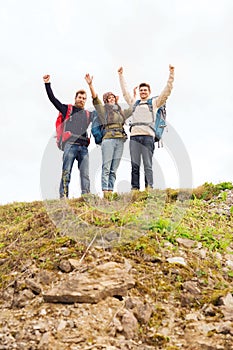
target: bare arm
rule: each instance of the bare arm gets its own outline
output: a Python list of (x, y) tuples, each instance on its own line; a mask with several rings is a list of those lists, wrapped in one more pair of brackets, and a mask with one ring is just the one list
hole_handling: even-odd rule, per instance
[(118, 70), (120, 84), (123, 96), (126, 102), (129, 106), (132, 106), (134, 103), (136, 99), (135, 96), (133, 98), (130, 94), (127, 89), (127, 87), (123, 74), (123, 67), (120, 67)]

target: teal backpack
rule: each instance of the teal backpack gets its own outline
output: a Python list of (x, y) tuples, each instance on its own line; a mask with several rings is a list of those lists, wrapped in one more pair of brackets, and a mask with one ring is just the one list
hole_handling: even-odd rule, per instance
[[(94, 137), (95, 142), (98, 146), (99, 145), (102, 143), (102, 140), (107, 130), (106, 131), (107, 119), (107, 112), (105, 116), (105, 121), (106, 121), (104, 125), (100, 122), (98, 115), (98, 113), (94, 110), (92, 113), (92, 121), (91, 132)], [(124, 140), (128, 139), (127, 138), (127, 136), (122, 125), (121, 127), (113, 129), (110, 130), (117, 131), (121, 130), (124, 136)]]
[(137, 100), (134, 105), (133, 108), (133, 112), (135, 111), (136, 107), (140, 104), (147, 104), (149, 109), (152, 114), (152, 122), (150, 123), (141, 122), (135, 123), (131, 123), (130, 126), (130, 131), (133, 126), (138, 125), (148, 125), (155, 133), (155, 142), (159, 142), (161, 140), (164, 130), (166, 126), (166, 104), (162, 105), (157, 111), (155, 117), (153, 110), (152, 100), (157, 97), (157, 96), (149, 99), (145, 102), (140, 103), (141, 101), (142, 100)]
[(102, 139), (104, 135), (105, 132), (104, 127), (100, 121), (98, 115), (96, 111), (94, 110), (92, 113), (92, 121), (91, 132), (94, 138), (96, 144), (99, 145), (102, 143)]

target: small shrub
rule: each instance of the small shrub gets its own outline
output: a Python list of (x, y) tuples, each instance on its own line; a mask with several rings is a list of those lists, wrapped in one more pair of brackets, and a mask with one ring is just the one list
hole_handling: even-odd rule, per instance
[(193, 188), (192, 198), (196, 198), (200, 199), (209, 200), (218, 195), (223, 191), (227, 189), (229, 190), (233, 189), (233, 184), (230, 182), (223, 182), (216, 185), (215, 185), (212, 183), (207, 183), (207, 182), (202, 185), (194, 189)]
[(149, 223), (148, 228), (151, 231), (156, 232), (163, 233), (167, 231), (171, 231), (171, 223), (169, 219), (160, 218), (159, 220), (153, 221)]

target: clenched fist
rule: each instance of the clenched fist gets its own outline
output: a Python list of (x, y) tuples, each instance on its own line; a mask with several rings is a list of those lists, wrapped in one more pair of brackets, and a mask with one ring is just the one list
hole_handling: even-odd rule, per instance
[(50, 75), (44, 75), (43, 77), (44, 83), (48, 83), (50, 80)]
[(170, 63), (169, 66), (169, 70), (170, 72), (174, 72), (174, 65), (173, 67)]
[(123, 67), (120, 67), (118, 70), (118, 72), (120, 75), (123, 74)]

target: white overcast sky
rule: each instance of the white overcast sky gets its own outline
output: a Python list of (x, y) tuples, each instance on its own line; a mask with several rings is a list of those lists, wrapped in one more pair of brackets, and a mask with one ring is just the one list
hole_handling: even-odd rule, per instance
[[(73, 103), (75, 91), (80, 88), (87, 88), (84, 76), (86, 72), (93, 74), (96, 89), (101, 97), (103, 92), (111, 90), (120, 96), (120, 102), (124, 104), (119, 85), (117, 73), (118, 66), (123, 66), (129, 90), (144, 80), (150, 84), (154, 95), (159, 94), (167, 81), (169, 62), (175, 66), (175, 77), (174, 88), (167, 104), (167, 117), (171, 126), (166, 135), (167, 139), (172, 133), (173, 127), (183, 144), (192, 168), (192, 183), (193, 187), (209, 182), (233, 181), (233, 152), (232, 148), (233, 120), (232, 114), (233, 98), (232, 82), (233, 78), (233, 49), (232, 45), (233, 23), (233, 0), (217, 0), (85, 0), (20, 0), (0, 0), (1, 7), (0, 16), (1, 63), (0, 68), (1, 83), (0, 92), (1, 100), (0, 155), (0, 204), (17, 201), (41, 200), (41, 173), (44, 182), (47, 175), (51, 185), (54, 177), (60, 178), (60, 159), (63, 153), (57, 152), (53, 137), (57, 112), (46, 96), (42, 76), (47, 73), (51, 75), (51, 83), (56, 97), (64, 103)], [(166, 187), (179, 187), (179, 173), (189, 166), (187, 158), (183, 158), (183, 170), (177, 169), (176, 159), (176, 140), (173, 147), (168, 141), (169, 146), (155, 151), (155, 157), (163, 174)], [(54, 158), (49, 161), (48, 170), (42, 163), (50, 141), (54, 146)], [(75, 168), (72, 176), (73, 196), (78, 196), (78, 173)], [(130, 168), (125, 169), (123, 161), (123, 177), (119, 169), (119, 176), (123, 182), (130, 182)], [(91, 108), (92, 104), (89, 93), (86, 107)], [(53, 174), (52, 167), (57, 174)]]

